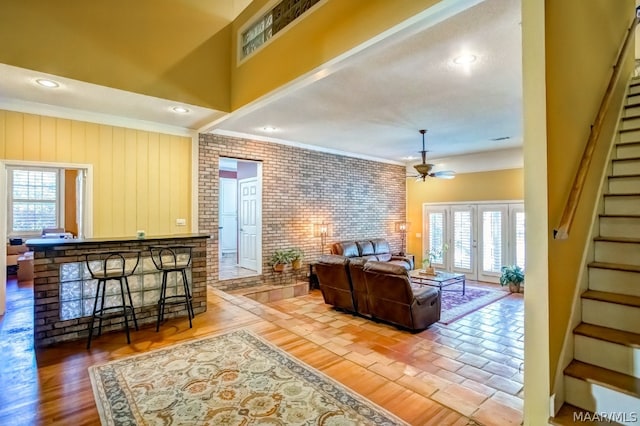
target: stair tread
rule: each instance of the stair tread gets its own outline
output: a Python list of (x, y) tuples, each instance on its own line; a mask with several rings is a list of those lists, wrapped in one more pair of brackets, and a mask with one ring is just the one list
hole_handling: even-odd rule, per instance
[(640, 399), (640, 379), (618, 372), (579, 361), (573, 360), (564, 371), (565, 375), (586, 381), (590, 383), (597, 384)]
[[(600, 420), (588, 421), (594, 418), (594, 413), (574, 406), (570, 404), (564, 403), (563, 405), (555, 416), (549, 418), (549, 423), (558, 426), (573, 426), (580, 425), (601, 426), (615, 426), (620, 424), (616, 422), (611, 422), (604, 419)], [(577, 421), (578, 417), (577, 414), (582, 414), (583, 418), (588, 419), (585, 421)], [(587, 417), (588, 413), (592, 416)]]
[(580, 296), (584, 299), (594, 300), (611, 303), (635, 307), (640, 307), (640, 297), (627, 295), (616, 293), (607, 292), (592, 290), (587, 290)]
[(596, 236), (598, 237), (594, 237), (594, 241), (612, 242), (623, 243), (640, 243), (640, 238), (620, 237)]
[[(627, 133), (640, 131), (640, 128), (634, 128), (632, 129), (621, 129), (617, 132), (622, 133)], [(639, 95), (636, 96), (640, 96), (640, 93)], [(640, 103), (639, 105), (636, 106), (640, 106)]]
[(634, 348), (640, 348), (640, 334), (615, 329), (592, 324), (580, 323), (574, 330), (574, 334), (576, 334), (626, 346)]
[(634, 265), (616, 263), (606, 262), (592, 262), (587, 266), (594, 268), (615, 270), (631, 272), (636, 272), (640, 273), (640, 266)]
[[(640, 107), (640, 102), (635, 103), (629, 104), (628, 104), (623, 107), (626, 109), (628, 109), (636, 107)], [(634, 96), (638, 96), (636, 95), (631, 95)]]

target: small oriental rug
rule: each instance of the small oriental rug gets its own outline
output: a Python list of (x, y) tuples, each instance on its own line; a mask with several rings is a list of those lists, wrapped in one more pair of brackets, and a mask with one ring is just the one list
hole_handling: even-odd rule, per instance
[(96, 402), (103, 425), (358, 425), (407, 425), (403, 421), (247, 330), (238, 330), (232, 332), (185, 343), (88, 368)]
[(454, 285), (446, 288), (442, 293), (442, 299), (441, 318), (439, 322), (443, 324), (449, 324), (477, 310), (511, 294), (505, 291), (470, 286), (466, 285), (465, 295), (462, 295), (461, 286)]

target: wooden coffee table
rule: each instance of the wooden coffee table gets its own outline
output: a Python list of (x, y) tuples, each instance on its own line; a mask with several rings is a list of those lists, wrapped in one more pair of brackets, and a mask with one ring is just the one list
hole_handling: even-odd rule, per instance
[[(417, 269), (409, 271), (409, 276), (413, 282), (417, 284), (437, 287), (444, 292), (444, 288), (452, 285), (462, 283), (462, 294), (465, 295), (465, 275), (460, 273), (436, 272), (436, 275), (427, 275)], [(453, 291), (452, 289), (447, 291)]]

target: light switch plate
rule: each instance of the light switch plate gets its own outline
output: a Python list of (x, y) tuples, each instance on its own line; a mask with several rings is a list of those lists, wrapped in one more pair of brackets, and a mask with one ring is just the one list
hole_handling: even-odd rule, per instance
[(422, 237), (421, 233), (416, 233), (416, 238), (421, 238)]
[(186, 226), (186, 219), (182, 218), (178, 218), (177, 220), (176, 218), (176, 226)]

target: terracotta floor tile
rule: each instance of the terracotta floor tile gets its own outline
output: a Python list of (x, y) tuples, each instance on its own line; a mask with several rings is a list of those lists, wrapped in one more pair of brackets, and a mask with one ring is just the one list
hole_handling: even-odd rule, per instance
[(463, 367), (456, 371), (456, 373), (469, 379), (476, 380), (474, 381), (485, 383), (491, 376), (492, 378), (492, 373), (485, 371), (469, 365), (464, 365)]
[(432, 373), (442, 378), (454, 383), (462, 383), (466, 378), (455, 373), (449, 371), (447, 370), (439, 369)]
[(404, 375), (403, 368), (400, 368), (388, 365), (382, 364), (376, 362), (368, 367), (369, 370), (382, 376), (392, 381), (396, 381)]
[(398, 383), (406, 387), (423, 396), (428, 397), (438, 390), (439, 388), (435, 386), (431, 383), (427, 381), (422, 378), (413, 376), (404, 375), (395, 381)]
[(490, 387), (476, 381), (469, 379), (465, 379), (461, 384), (461, 385), (486, 396), (489, 397), (496, 393), (496, 389)]
[(466, 365), (460, 362), (449, 358), (444, 357), (440, 357), (433, 360), (432, 363), (437, 366), (448, 371), (455, 372)]
[(521, 424), (523, 416), (522, 412), (505, 405), (501, 404), (493, 399), (489, 399), (480, 406), (478, 410), (474, 413), (472, 418), (485, 426), (516, 426)]
[(465, 364), (473, 366), (477, 368), (483, 368), (491, 362), (483, 357), (476, 355), (468, 353), (462, 353), (456, 360)]
[(497, 363), (493, 361), (491, 361), (481, 368), (484, 370), (506, 378), (511, 378), (518, 373), (518, 370), (510, 366), (501, 363)]
[(467, 416), (469, 416), (477, 410), (479, 405), (483, 403), (487, 398), (487, 396), (457, 384), (452, 384), (445, 388), (437, 391), (430, 398)]
[(467, 342), (462, 342), (464, 343), (459, 344), (456, 349), (461, 353), (462, 352), (468, 352), (477, 355), (484, 353), (486, 349), (483, 347), (479, 345), (472, 344)]
[(487, 385), (511, 395), (517, 395), (520, 390), (522, 390), (523, 386), (522, 384), (508, 379), (498, 375), (494, 375), (488, 380), (486, 382)]
[(364, 367), (368, 367), (372, 365), (375, 361), (369, 358), (365, 355), (355, 352), (348, 352), (344, 357), (344, 358)]

